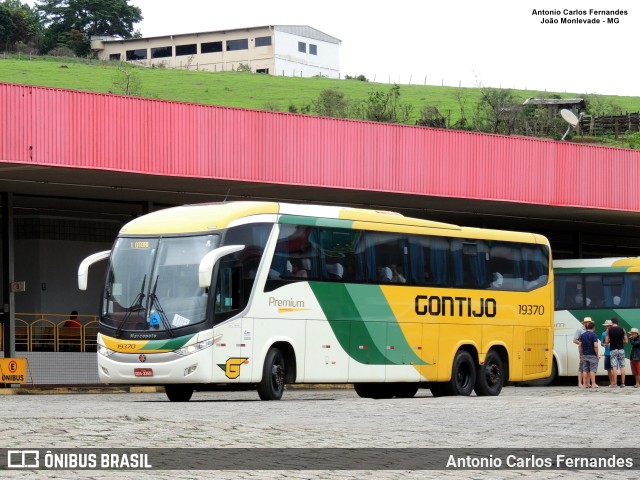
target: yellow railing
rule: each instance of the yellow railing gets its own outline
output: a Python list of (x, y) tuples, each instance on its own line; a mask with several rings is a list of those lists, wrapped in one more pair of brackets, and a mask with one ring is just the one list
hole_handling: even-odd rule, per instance
[[(40, 351), (59, 352), (69, 351), (82, 352), (89, 352), (96, 351), (97, 345), (98, 320), (96, 315), (78, 315), (77, 319), (81, 327), (65, 327), (65, 322), (70, 319), (68, 314), (45, 314), (15, 313), (15, 348), (17, 352), (23, 351), (34, 352)], [(4, 341), (3, 332), (0, 327), (0, 347), (4, 351)]]

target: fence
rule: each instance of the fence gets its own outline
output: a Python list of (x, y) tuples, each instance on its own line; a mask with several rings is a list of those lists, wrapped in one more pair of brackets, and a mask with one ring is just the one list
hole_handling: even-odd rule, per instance
[[(81, 323), (81, 327), (72, 327), (64, 326), (69, 315), (17, 313), (15, 317), (15, 351), (20, 352), (95, 352), (97, 348), (98, 321), (96, 315), (79, 315), (77, 320)], [(0, 328), (0, 347), (4, 352), (4, 339), (2, 330)]]
[(624, 115), (612, 116), (584, 115), (580, 123), (582, 133), (590, 136), (600, 136), (613, 135), (617, 139), (619, 135), (623, 135), (627, 132), (635, 133), (640, 131), (640, 112), (628, 113)]
[[(27, 359), (27, 385), (95, 385), (100, 384), (96, 357), (98, 325), (97, 315), (78, 315), (79, 327), (64, 327), (69, 315), (18, 313), (15, 316), (15, 357)], [(4, 342), (3, 332), (0, 327), (0, 357), (3, 356)]]

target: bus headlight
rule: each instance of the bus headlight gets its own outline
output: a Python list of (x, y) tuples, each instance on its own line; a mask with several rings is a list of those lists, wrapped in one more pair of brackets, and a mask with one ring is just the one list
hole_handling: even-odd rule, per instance
[(115, 353), (117, 353), (116, 352), (102, 345), (98, 345), (98, 350), (97, 348), (98, 353), (106, 357), (108, 357)]
[(183, 347), (174, 351), (177, 355), (186, 356), (195, 353), (212, 346), (214, 342), (214, 338), (210, 338), (201, 342)]

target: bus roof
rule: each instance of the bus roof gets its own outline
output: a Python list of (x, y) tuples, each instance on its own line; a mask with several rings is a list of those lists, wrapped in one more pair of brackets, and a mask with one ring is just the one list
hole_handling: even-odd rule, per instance
[(211, 232), (232, 226), (237, 220), (253, 216), (263, 216), (261, 221), (277, 221), (278, 217), (282, 218), (289, 217), (289, 223), (297, 219), (306, 224), (329, 226), (333, 224), (347, 228), (363, 229), (370, 228), (386, 231), (405, 231), (409, 233), (419, 233), (423, 228), (446, 230), (449, 235), (471, 238), (494, 238), (502, 240), (523, 241), (549, 244), (544, 237), (527, 233), (467, 228), (451, 224), (408, 217), (395, 212), (338, 206), (327, 206), (303, 203), (299, 204), (255, 201), (236, 201), (228, 202), (186, 205), (164, 209), (141, 216), (127, 223), (120, 231), (120, 235), (148, 235), (202, 233)]
[(601, 273), (602, 269), (610, 268), (618, 270), (616, 271), (640, 268), (640, 257), (609, 257), (611, 258), (587, 259), (574, 259), (554, 260), (553, 265), (554, 269), (570, 269), (574, 270), (587, 269), (598, 269)]

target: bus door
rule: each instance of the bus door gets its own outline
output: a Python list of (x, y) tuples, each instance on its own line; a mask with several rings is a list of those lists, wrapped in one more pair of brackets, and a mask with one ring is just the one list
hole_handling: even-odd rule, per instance
[(214, 346), (213, 362), (214, 382), (218, 380), (227, 383), (251, 382), (251, 371), (249, 366), (253, 340), (253, 319), (239, 317), (243, 309), (243, 304), (240, 286), (240, 279), (241, 269), (235, 265), (233, 259), (223, 259), (220, 264), (215, 284), (214, 311), (214, 337), (218, 339)]

